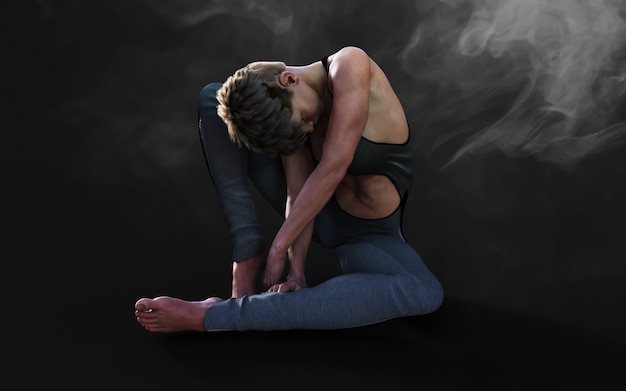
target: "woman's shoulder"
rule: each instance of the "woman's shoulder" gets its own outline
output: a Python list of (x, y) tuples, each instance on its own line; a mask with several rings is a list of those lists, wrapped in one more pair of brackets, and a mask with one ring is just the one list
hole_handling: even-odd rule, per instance
[(327, 58), (328, 69), (331, 76), (339, 73), (343, 73), (342, 69), (349, 73), (354, 71), (355, 69), (364, 68), (368, 68), (371, 60), (367, 53), (361, 48), (354, 46), (347, 46), (342, 48)]
[(345, 46), (330, 56), (333, 59), (337, 59), (339, 58), (347, 60), (357, 60), (366, 58), (369, 59), (369, 57), (365, 50), (359, 47), (355, 46)]

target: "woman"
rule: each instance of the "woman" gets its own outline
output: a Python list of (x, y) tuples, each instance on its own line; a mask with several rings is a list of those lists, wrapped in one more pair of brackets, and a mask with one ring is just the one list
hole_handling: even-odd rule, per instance
[[(232, 297), (225, 300), (215, 297), (200, 301), (186, 301), (166, 296), (139, 299), (135, 305), (135, 315), (142, 326), (151, 332), (241, 330), (333, 329), (363, 326), (395, 318), (430, 313), (442, 305), (443, 288), (404, 237), (402, 231), (402, 216), (412, 177), (412, 153), (410, 130), (402, 106), (383, 71), (361, 48), (346, 47), (323, 59), (304, 66), (288, 66), (281, 62), (254, 62), (236, 72), (222, 85), (213, 83), (203, 88), (199, 99), (200, 133), (207, 161), (233, 241), (233, 274)], [(319, 241), (338, 257), (343, 273), (315, 286), (308, 287), (304, 273), (305, 258), (312, 238)], [(284, 212), (285, 219), (269, 248), (265, 249), (246, 182), (248, 176), (275, 208)], [(256, 277), (264, 270), (263, 283), (268, 292), (255, 294)]]

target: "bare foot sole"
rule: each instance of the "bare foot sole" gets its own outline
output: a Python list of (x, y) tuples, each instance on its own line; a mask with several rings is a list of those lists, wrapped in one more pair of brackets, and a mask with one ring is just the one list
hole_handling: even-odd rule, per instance
[(187, 301), (166, 296), (161, 296), (153, 299), (143, 298), (137, 301), (135, 305), (135, 314), (137, 321), (147, 330), (151, 332), (159, 332), (163, 333), (185, 331), (206, 331), (204, 324), (204, 317), (206, 312), (213, 304), (223, 300), (218, 297), (211, 297), (202, 301)]

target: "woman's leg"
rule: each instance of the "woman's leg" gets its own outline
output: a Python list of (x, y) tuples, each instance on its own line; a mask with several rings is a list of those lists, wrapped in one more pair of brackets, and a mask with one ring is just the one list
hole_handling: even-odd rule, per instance
[(239, 261), (250, 258), (262, 252), (265, 246), (256, 215), (255, 206), (248, 185), (247, 171), (248, 151), (237, 147), (229, 138), (226, 126), (216, 112), (217, 107), (216, 92), (222, 85), (218, 83), (210, 83), (201, 90), (198, 100), (199, 132), (205, 158), (232, 240), (232, 260)]
[(443, 298), (443, 291), (439, 282), (427, 268), (415, 250), (401, 239), (385, 235), (365, 235), (337, 247), (333, 251), (339, 258), (344, 274), (330, 279), (316, 286), (286, 293), (266, 293), (214, 303), (205, 314), (204, 323), (206, 330), (275, 330), (298, 329), (335, 329), (361, 326), (381, 322), (393, 318), (431, 313), (441, 305)]
[(225, 123), (216, 113), (217, 105), (216, 93), (222, 83), (210, 83), (203, 88), (198, 98), (199, 120), (199, 133), (205, 158), (224, 216), (233, 239), (233, 260), (240, 261), (259, 254), (265, 247), (257, 219), (255, 207), (247, 181), (251, 180), (264, 198), (279, 213), (283, 213), (286, 200), (286, 187), (282, 164), (279, 158), (271, 158), (264, 155), (250, 152), (244, 148), (240, 148), (230, 140)]
[(260, 154), (252, 153), (244, 148), (240, 148), (230, 140), (225, 123), (217, 114), (217, 104), (216, 94), (221, 85), (220, 83), (209, 83), (201, 90), (198, 99), (199, 133), (202, 147), (211, 178), (217, 193), (220, 204), (232, 241), (233, 278), (232, 297), (238, 297), (256, 292), (256, 278), (264, 266), (265, 258), (265, 244), (257, 218), (254, 201), (248, 185), (249, 178), (269, 203), (277, 210), (283, 211), (285, 203), (285, 181), (280, 159), (273, 159)]

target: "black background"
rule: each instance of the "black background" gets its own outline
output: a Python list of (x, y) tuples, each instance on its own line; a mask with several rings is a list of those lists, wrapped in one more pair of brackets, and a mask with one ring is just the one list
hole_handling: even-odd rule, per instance
[[(529, 99), (520, 115), (507, 116), (531, 75), (533, 50), (517, 49), (501, 57), (489, 53), (462, 55), (453, 49), (472, 11), (469, 1), (444, 1), (363, 3), (355, 1), (48, 1), (24, 2), (5, 13), (5, 125), (2, 146), (5, 242), (5, 326), (10, 368), (24, 387), (31, 382), (73, 389), (190, 389), (288, 388), (293, 389), (465, 389), (624, 389), (626, 278), (626, 212), (623, 78), (609, 104), (600, 102), (601, 114), (577, 119), (580, 126), (569, 143), (546, 143), (546, 148), (523, 150), (511, 140), (517, 130), (541, 116)], [(230, 295), (230, 243), (202, 155), (197, 133), (196, 96), (205, 83), (224, 80), (233, 70), (255, 60), (281, 60), (294, 65), (310, 63), (348, 44), (362, 47), (382, 66), (399, 94), (419, 143), (414, 187), (405, 222), (406, 235), (444, 285), (447, 300), (437, 313), (351, 330), (167, 335), (148, 334), (134, 321), (133, 305), (138, 298), (166, 294), (191, 300)], [(338, 271), (333, 259), (314, 244), (307, 269), (312, 285)], [(470, 136), (507, 117), (497, 136), (472, 145)], [(279, 216), (260, 206), (268, 241), (280, 222)], [(607, 139), (586, 137), (584, 125), (591, 123), (611, 129)], [(624, 48), (617, 45), (609, 71), (624, 72)], [(464, 144), (474, 151), (447, 165)], [(623, 10), (617, 26), (624, 31)]]

